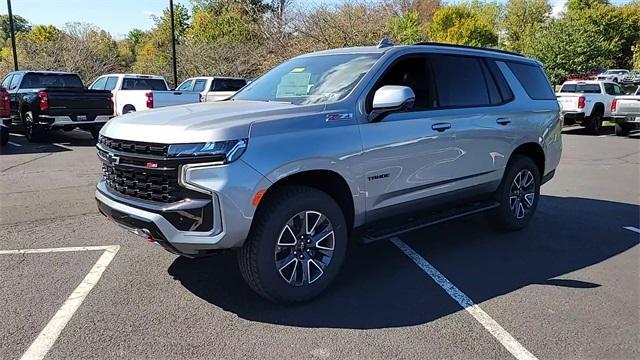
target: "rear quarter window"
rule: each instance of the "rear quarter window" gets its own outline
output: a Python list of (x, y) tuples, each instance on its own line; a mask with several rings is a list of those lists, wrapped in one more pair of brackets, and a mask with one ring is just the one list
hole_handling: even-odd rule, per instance
[(531, 99), (538, 100), (552, 100), (557, 99), (545, 74), (541, 67), (534, 65), (523, 64), (519, 63), (507, 62), (507, 65), (521, 84)]

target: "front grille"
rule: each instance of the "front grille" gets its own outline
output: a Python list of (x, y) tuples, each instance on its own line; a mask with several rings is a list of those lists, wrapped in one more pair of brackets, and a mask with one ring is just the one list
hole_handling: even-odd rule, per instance
[(178, 184), (178, 177), (177, 170), (171, 170), (154, 172), (131, 168), (132, 169), (121, 167), (121, 168), (103, 163), (102, 168), (103, 176), (108, 186), (112, 189), (122, 194), (142, 199), (168, 203), (183, 199)]
[(108, 137), (101, 136), (99, 140), (99, 144), (116, 151), (145, 155), (149, 155), (167, 157), (169, 145), (165, 144), (138, 142), (108, 138)]

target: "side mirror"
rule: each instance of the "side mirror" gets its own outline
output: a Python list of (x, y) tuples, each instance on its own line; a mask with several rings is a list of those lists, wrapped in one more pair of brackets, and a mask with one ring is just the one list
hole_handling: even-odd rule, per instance
[(380, 88), (375, 92), (373, 100), (373, 109), (368, 118), (369, 122), (372, 122), (378, 119), (383, 115), (395, 111), (412, 109), (415, 101), (415, 95), (411, 87), (391, 85), (387, 85)]

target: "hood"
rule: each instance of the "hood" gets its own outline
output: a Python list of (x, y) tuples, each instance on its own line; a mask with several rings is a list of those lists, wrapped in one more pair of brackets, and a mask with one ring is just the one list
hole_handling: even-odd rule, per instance
[(277, 119), (289, 117), (293, 114), (300, 114), (307, 106), (299, 106), (286, 103), (251, 101), (222, 101), (220, 102), (200, 103), (168, 107), (126, 114), (112, 119), (101, 130), (102, 135), (113, 138), (133, 141), (159, 143), (189, 143), (240, 139), (248, 137), (251, 124), (256, 121)]

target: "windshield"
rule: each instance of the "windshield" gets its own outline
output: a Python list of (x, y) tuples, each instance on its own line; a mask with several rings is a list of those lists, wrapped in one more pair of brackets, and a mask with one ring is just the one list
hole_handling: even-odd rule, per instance
[(44, 73), (26, 73), (22, 82), (21, 88), (27, 89), (48, 88), (52, 87), (71, 88), (83, 88), (83, 84), (79, 76), (72, 74)]
[(339, 55), (326, 55), (297, 58), (288, 61), (278, 66), (244, 88), (231, 99), (236, 100), (275, 101), (287, 102), (298, 105), (303, 104), (318, 104), (338, 101), (346, 97), (382, 54), (341, 54)]
[(608, 75), (614, 75), (623, 74), (626, 72), (623, 70), (609, 70), (604, 73)]

